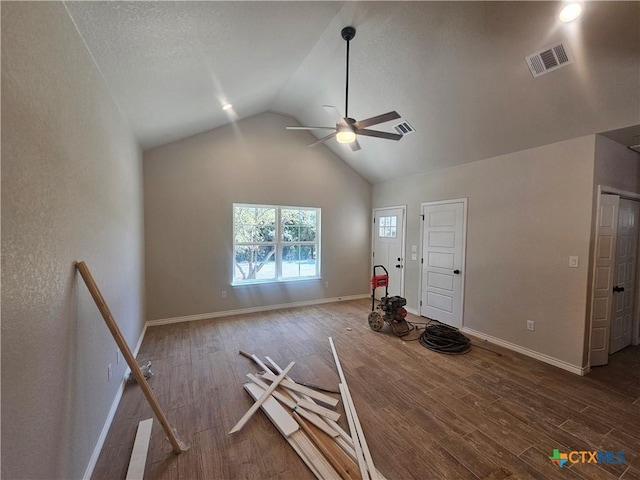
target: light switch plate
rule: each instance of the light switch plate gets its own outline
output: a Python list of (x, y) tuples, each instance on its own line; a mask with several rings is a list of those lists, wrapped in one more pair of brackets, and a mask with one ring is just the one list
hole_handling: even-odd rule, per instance
[(417, 253), (417, 247), (418, 249), (417, 245), (413, 245), (411, 246), (411, 250), (413, 253)]
[(578, 268), (579, 264), (579, 257), (577, 256), (570, 256), (569, 259), (569, 267), (574, 268)]
[(413, 253), (411, 257), (413, 261), (417, 261), (417, 253)]

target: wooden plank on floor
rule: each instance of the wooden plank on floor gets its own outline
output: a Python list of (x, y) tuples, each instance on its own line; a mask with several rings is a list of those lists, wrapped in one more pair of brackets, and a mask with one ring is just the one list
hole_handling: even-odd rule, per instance
[[(262, 403), (263, 410), (284, 437), (288, 437), (299, 429), (297, 422), (281, 407), (273, 397), (266, 396), (268, 397)], [(254, 383), (248, 383), (243, 386), (251, 395), (255, 399), (261, 398), (266, 390), (263, 389)]]
[(259, 409), (263, 402), (270, 398), (271, 394), (277, 387), (284, 378), (288, 372), (295, 364), (295, 362), (291, 362), (285, 369), (273, 382), (268, 389), (264, 391), (262, 395), (258, 398), (252, 406), (234, 426), (229, 433), (234, 433), (240, 430), (257, 410)]
[(340, 417), (340, 414), (334, 411), (321, 406), (311, 402), (304, 399), (298, 400), (297, 406), (311, 411), (329, 419), (334, 421), (338, 421)]
[(153, 419), (150, 418), (139, 422), (129, 465), (126, 476), (126, 480), (143, 480), (152, 427)]
[[(298, 384), (290, 380), (284, 379), (281, 383), (282, 386), (292, 390), (296, 392), (301, 393), (330, 406), (334, 407), (338, 404), (338, 400), (334, 398), (322, 393), (312, 389)], [(265, 372), (262, 377), (270, 381), (274, 381), (276, 377), (273, 373)]]

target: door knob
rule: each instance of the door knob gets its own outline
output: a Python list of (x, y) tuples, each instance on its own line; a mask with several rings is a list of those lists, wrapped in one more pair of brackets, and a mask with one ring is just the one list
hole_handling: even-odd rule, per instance
[(614, 286), (613, 289), (614, 292), (624, 292), (625, 288), (623, 287), (618, 286)]
[(398, 268), (402, 268), (401, 264), (398, 264), (394, 267)]
[(457, 275), (461, 273), (460, 270), (457, 269), (452, 272)]

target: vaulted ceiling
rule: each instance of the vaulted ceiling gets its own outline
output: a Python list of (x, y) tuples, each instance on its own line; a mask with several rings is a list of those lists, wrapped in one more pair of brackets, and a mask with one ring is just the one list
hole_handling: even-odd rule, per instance
[[(397, 142), (361, 137), (362, 150), (355, 152), (331, 139), (325, 145), (372, 182), (438, 169), (580, 136), (620, 129), (632, 143), (640, 122), (640, 2), (586, 2), (583, 15), (573, 23), (563, 24), (556, 19), (562, 3), (541, 1), (383, 2), (295, 2), (123, 2), (64, 2), (109, 88), (143, 148), (148, 149), (266, 111), (289, 115), (302, 124), (331, 126), (335, 120), (323, 110), (322, 105), (334, 105), (344, 113), (345, 45), (339, 31), (350, 24), (358, 30), (351, 44), (349, 115), (359, 120), (395, 109), (416, 131)], [(572, 64), (534, 79), (524, 58), (563, 40), (575, 58)], [(307, 131), (290, 131), (289, 135), (302, 135), (315, 140)], [(375, 128), (392, 131), (395, 121)], [(233, 110), (221, 110), (226, 102), (233, 104)]]

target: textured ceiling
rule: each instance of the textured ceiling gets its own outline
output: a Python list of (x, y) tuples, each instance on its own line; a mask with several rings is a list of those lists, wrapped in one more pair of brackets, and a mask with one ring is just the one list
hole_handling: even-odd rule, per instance
[[(344, 111), (344, 44), (339, 31), (348, 24), (358, 29), (351, 46), (350, 93), (349, 114), (357, 120), (396, 109), (417, 131), (397, 142), (361, 137), (362, 151), (354, 152), (332, 140), (324, 144), (372, 182), (424, 172), (576, 137), (640, 124), (640, 2), (587, 2), (583, 17), (569, 25), (556, 22), (560, 2), (530, 2), (183, 2), (64, 2), (116, 101), (128, 119), (143, 148), (151, 148), (268, 110), (292, 116), (302, 124), (331, 126), (332, 120), (321, 107), (327, 103)], [(534, 80), (523, 58), (565, 39), (576, 62)], [(220, 108), (227, 100), (235, 106), (231, 115)], [(305, 135), (314, 140), (308, 132), (292, 131), (290, 135)], [(393, 123), (379, 127), (390, 131)]]

